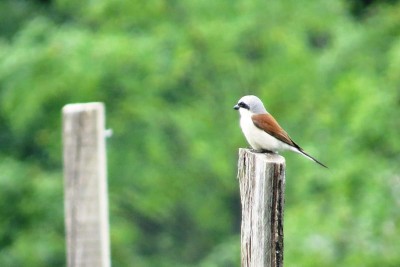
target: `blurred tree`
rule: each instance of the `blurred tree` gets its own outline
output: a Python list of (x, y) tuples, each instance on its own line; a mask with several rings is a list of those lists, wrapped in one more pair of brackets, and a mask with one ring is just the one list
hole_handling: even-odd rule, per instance
[(400, 264), (398, 235), (399, 231), (399, 155), (400, 51), (400, 4), (377, 3), (369, 6), (375, 10), (359, 22), (351, 16), (351, 2), (314, 0), (305, 2), (290, 0), (278, 2), (254, 1), (88, 1), (1, 1), (0, 48), (0, 172), (1, 218), (6, 218), (0, 228), (0, 264), (7, 266), (61, 266), (65, 263), (62, 202), (60, 111), (63, 105), (74, 102), (104, 101), (107, 108), (107, 123), (115, 132), (108, 144), (111, 235), (113, 266), (239, 266), (239, 247), (240, 207), (236, 173), (236, 148), (245, 145), (232, 107), (242, 95), (252, 93), (261, 97), (269, 110), (305, 149), (328, 164), (331, 170), (327, 172), (295, 155), (287, 154), (287, 193), (285, 227), (285, 261), (288, 266), (396, 266)]
[(397, 0), (346, 0), (349, 2), (350, 6), (350, 10), (352, 14), (356, 17), (360, 18), (369, 13), (369, 11), (378, 7), (385, 4), (394, 4), (400, 2)]

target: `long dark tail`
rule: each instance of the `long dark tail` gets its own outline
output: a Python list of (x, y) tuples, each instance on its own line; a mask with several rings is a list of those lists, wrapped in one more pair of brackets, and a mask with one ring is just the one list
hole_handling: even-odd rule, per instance
[(313, 157), (307, 153), (300, 147), (295, 143), (293, 142), (295, 146), (296, 149), (294, 151), (299, 153), (311, 160), (315, 162), (323, 167), (328, 168), (327, 166)]
[(306, 157), (322, 166), (323, 167), (328, 168), (327, 166), (316, 159), (310, 155), (305, 152), (306, 151), (300, 150), (299, 152)]

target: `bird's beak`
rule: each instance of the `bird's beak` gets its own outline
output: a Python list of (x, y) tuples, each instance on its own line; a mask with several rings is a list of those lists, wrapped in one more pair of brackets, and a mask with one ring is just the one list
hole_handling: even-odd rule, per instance
[(236, 110), (239, 110), (240, 107), (237, 105), (236, 104), (233, 108)]

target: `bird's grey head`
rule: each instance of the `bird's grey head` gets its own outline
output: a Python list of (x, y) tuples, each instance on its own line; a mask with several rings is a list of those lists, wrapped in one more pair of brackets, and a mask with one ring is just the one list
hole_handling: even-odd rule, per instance
[(243, 96), (234, 107), (235, 111), (236, 110), (242, 109), (240, 108), (246, 109), (255, 114), (263, 114), (268, 113), (264, 106), (262, 102), (257, 96), (251, 95), (245, 95), (247, 96)]

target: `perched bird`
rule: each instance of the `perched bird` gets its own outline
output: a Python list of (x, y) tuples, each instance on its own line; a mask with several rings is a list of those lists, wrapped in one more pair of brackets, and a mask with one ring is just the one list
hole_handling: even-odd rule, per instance
[(290, 150), (298, 153), (317, 163), (326, 168), (328, 167), (308, 154), (290, 138), (286, 132), (278, 123), (273, 116), (268, 113), (262, 102), (257, 96), (251, 95), (243, 96), (234, 107), (234, 109), (239, 111), (241, 117), (240, 120), (240, 125), (245, 137), (252, 148), (258, 152), (263, 152), (276, 153), (279, 151)]

